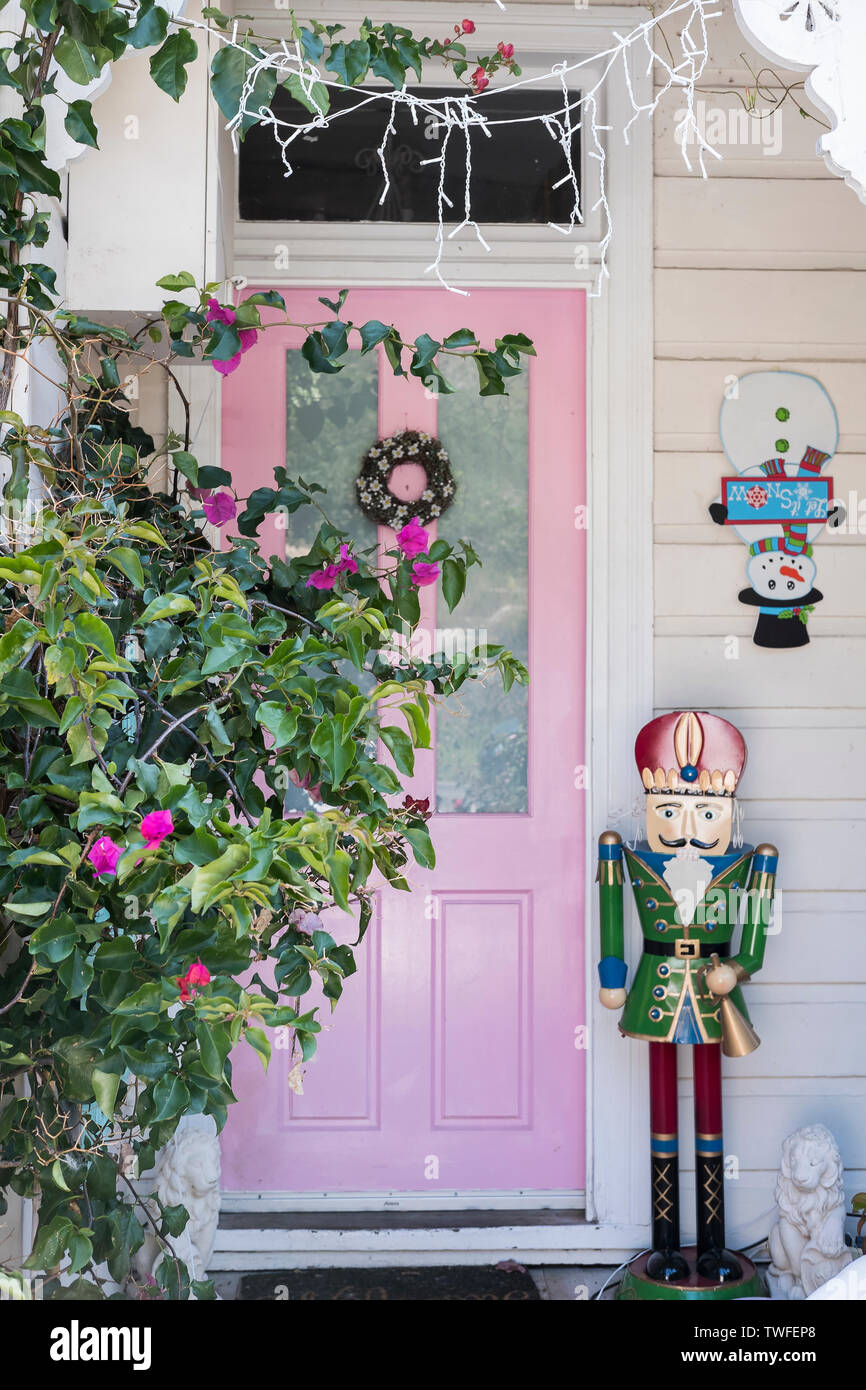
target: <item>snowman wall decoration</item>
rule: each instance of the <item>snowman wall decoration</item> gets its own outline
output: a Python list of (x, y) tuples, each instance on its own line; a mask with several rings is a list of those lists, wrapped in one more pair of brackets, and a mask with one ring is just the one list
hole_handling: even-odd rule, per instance
[(824, 597), (815, 586), (816, 571), (812, 544), (825, 526), (839, 525), (842, 511), (833, 500), (833, 480), (822, 471), (838, 445), (838, 423), (833, 403), (821, 383), (811, 376), (795, 372), (765, 371), (741, 376), (725, 395), (720, 414), (720, 435), (724, 451), (737, 476), (723, 478), (721, 496), (708, 508), (715, 523), (732, 526), (749, 551), (747, 574), (749, 586), (738, 593), (740, 602), (759, 609), (753, 641), (758, 645), (775, 648), (801, 647), (809, 642), (807, 623), (814, 606)]

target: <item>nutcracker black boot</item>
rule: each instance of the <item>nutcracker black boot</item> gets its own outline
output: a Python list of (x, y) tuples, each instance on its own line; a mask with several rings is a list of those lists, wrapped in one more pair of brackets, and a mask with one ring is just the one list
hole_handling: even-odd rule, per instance
[(678, 1142), (677, 1135), (677, 1078), (676, 1045), (650, 1042), (651, 1173), (652, 1177), (652, 1252), (647, 1260), (646, 1271), (649, 1277), (660, 1282), (679, 1283), (689, 1279), (690, 1269), (680, 1250)]
[(697, 1256), (697, 1271), (700, 1276), (717, 1284), (728, 1283), (742, 1279), (742, 1269), (736, 1257), (725, 1248), (724, 1181), (721, 1092), (721, 1046), (717, 1044), (704, 1044), (693, 1047), (696, 1148)]

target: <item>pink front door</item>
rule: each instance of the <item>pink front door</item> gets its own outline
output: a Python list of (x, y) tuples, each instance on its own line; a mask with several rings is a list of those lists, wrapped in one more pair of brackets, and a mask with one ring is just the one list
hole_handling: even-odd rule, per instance
[[(585, 299), (582, 291), (474, 291), (467, 301), (441, 290), (352, 290), (344, 312), (357, 323), (373, 317), (397, 324), (405, 339), (426, 332), (441, 340), (466, 322), (486, 345), (509, 331), (529, 334), (539, 354), (505, 397), (481, 398), (470, 362), (447, 372), (460, 391), (437, 399), (416, 380), (395, 379), (384, 359), (356, 354), (339, 376), (313, 375), (299, 356), (299, 334), (270, 329), (223, 387), (223, 459), (241, 496), (271, 482), (275, 464), (328, 486), (327, 511), (361, 545), (374, 543), (377, 533), (355, 505), (354, 480), (363, 454), (376, 438), (409, 426), (435, 433), (446, 445), (458, 484), (456, 500), (438, 522), (440, 536), (471, 540), (484, 564), (470, 572), (467, 595), (452, 616), (429, 589), (423, 623), (431, 651), (501, 641), (528, 662), (530, 689), (471, 688), (438, 713), (434, 750), (417, 759), (412, 795), (431, 796), (437, 869), (411, 872), (412, 894), (384, 893), (334, 1015), (323, 1000), (319, 1048), (297, 1095), (288, 1084), (289, 1055), (275, 1048), (267, 1076), (250, 1048), (235, 1055), (236, 1095), (222, 1146), (225, 1191), (287, 1193), (577, 1192), (585, 1185), (583, 952), (585, 584)], [(296, 529), (263, 531), (265, 554), (309, 544), (300, 519)], [(284, 296), (297, 322), (322, 318), (315, 291), (291, 290)], [(352, 920), (335, 912), (327, 929), (349, 941), (356, 934)]]

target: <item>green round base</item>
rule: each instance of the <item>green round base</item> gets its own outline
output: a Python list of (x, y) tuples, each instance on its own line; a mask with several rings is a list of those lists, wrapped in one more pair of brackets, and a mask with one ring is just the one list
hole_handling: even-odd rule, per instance
[[(712, 1301), (731, 1300), (762, 1296), (764, 1292), (760, 1277), (754, 1265), (747, 1257), (738, 1252), (737, 1257), (743, 1269), (742, 1278), (734, 1283), (712, 1284), (693, 1272), (686, 1282), (678, 1284), (661, 1283), (649, 1278), (646, 1273), (647, 1254), (641, 1255), (629, 1265), (616, 1294), (616, 1299), (626, 1301), (662, 1300), (667, 1301)], [(697, 1249), (692, 1246), (682, 1248), (682, 1253), (693, 1270)]]

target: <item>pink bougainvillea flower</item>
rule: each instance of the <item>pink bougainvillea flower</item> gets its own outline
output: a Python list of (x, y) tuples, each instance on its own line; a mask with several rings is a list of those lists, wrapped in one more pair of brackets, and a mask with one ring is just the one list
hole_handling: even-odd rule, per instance
[[(239, 365), (243, 354), (255, 345), (259, 334), (255, 328), (238, 328), (238, 335), (240, 342), (240, 351), (227, 359), (212, 358), (211, 362), (217, 372), (225, 376), (234, 372)], [(220, 305), (216, 299), (209, 299), (205, 317), (208, 322), (225, 324), (230, 326), (236, 324), (236, 312), (232, 307)]]
[(205, 318), (209, 322), (218, 322), (230, 325), (234, 324), (236, 317), (234, 309), (228, 306), (223, 306), (215, 298), (211, 298), (208, 302)]
[(107, 836), (102, 836), (94, 843), (87, 856), (97, 876), (116, 874), (116, 865), (124, 850), (122, 846), (118, 845)]
[(237, 515), (237, 506), (233, 497), (228, 492), (216, 492), (205, 498), (202, 503), (203, 510), (209, 522), (217, 527), (221, 527)]
[(358, 573), (358, 567), (357, 562), (351, 553), (347, 544), (341, 544), (340, 551), (340, 558), (335, 567), (338, 573)]
[(471, 34), (475, 32), (476, 26), (474, 22), (468, 19), (464, 19), (462, 22), (462, 31), (466, 34)]
[(489, 83), (489, 79), (481, 65), (472, 73), (471, 78), (474, 90), (477, 94), (484, 90)]
[(506, 63), (513, 59), (514, 55), (514, 45), (501, 42), (497, 46), (497, 51)]
[(145, 849), (156, 848), (168, 836), (173, 833), (174, 828), (171, 811), (159, 810), (148, 813), (141, 821), (141, 832), (145, 840)]
[(207, 968), (202, 962), (199, 957), (197, 960), (189, 969), (186, 977), (190, 986), (197, 987), (202, 987), (210, 983), (211, 977), (210, 973)]
[(306, 582), (306, 587), (312, 587), (319, 590), (329, 590), (333, 588), (339, 573), (341, 572), (335, 564), (329, 564), (325, 568), (314, 571), (309, 576)]
[(342, 573), (358, 573), (358, 567), (357, 562), (351, 553), (348, 544), (341, 544), (339, 560), (311, 573), (306, 582), (306, 587), (312, 587), (321, 590), (328, 590), (333, 589), (337, 579)]
[(212, 491), (209, 489), (202, 489), (190, 484), (187, 489), (189, 496), (195, 500), (204, 501), (212, 496)]
[(225, 376), (230, 374), (235, 371), (241, 362), (242, 354), (238, 353), (228, 359), (212, 359), (212, 364), (218, 373)]
[(430, 798), (416, 799), (407, 794), (403, 803), (403, 807), (410, 814), (419, 816), (426, 820), (430, 819), (432, 814), (430, 811)]
[(411, 568), (412, 582), (419, 587), (429, 586), (435, 582), (441, 572), (438, 564), (416, 560)]
[(194, 995), (196, 990), (207, 985), (211, 979), (210, 973), (199, 958), (194, 964), (190, 966), (185, 975), (176, 978), (176, 982), (181, 990), (181, 1002), (188, 1002)]
[(404, 555), (411, 559), (427, 550), (429, 539), (428, 532), (421, 526), (419, 518), (415, 517), (400, 530), (397, 535), (397, 542)]

